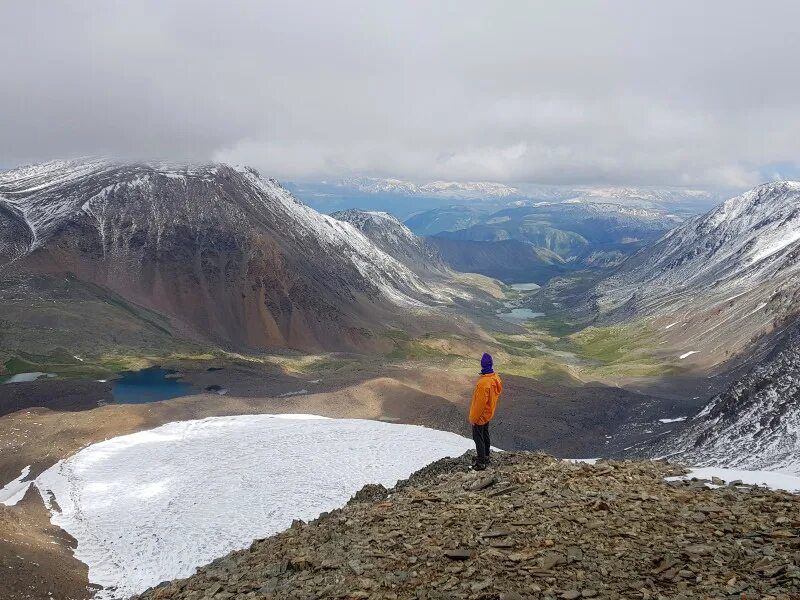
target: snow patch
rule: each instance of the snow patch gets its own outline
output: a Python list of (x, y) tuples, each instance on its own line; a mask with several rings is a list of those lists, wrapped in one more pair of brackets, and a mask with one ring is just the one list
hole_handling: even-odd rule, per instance
[(15, 506), (24, 496), (32, 482), (30, 481), (22, 481), (30, 474), (30, 466), (26, 466), (21, 471), (20, 476), (5, 485), (0, 491), (0, 504), (7, 506)]
[(748, 292), (743, 292), (736, 294), (725, 299), (722, 303), (726, 303), (735, 299), (743, 295)]
[(664, 424), (678, 422), (682, 422), (686, 420), (688, 418), (685, 416), (680, 416), (682, 417), (670, 418), (663, 418), (658, 420), (659, 422)]
[(306, 389), (300, 389), (302, 390), (292, 391), (280, 394), (279, 397), (288, 397), (308, 394), (308, 390)]
[[(366, 483), (380, 483), (388, 487), (442, 456), (458, 456), (473, 446), (471, 440), (449, 433), (416, 426), (355, 419), (327, 419), (312, 415), (246, 415), (169, 423), (155, 429), (115, 438), (90, 446), (50, 468), (35, 480), (51, 512), (51, 521), (78, 539), (75, 556), (89, 566), (89, 581), (104, 587), (95, 597), (99, 600), (123, 599), (161, 582), (191, 575), (198, 566), (288, 527), (294, 519), (308, 520), (342, 505)], [(49, 495), (53, 495), (62, 512), (55, 511)]]
[(696, 354), (700, 352), (698, 351), (689, 351), (679, 356), (679, 359), (682, 360), (694, 354)]
[(764, 486), (771, 489), (784, 490), (790, 492), (800, 492), (800, 476), (792, 475), (770, 471), (757, 471), (712, 467), (699, 467), (690, 469), (689, 473), (683, 476), (666, 478), (669, 480), (684, 480), (693, 478), (710, 480), (715, 476), (727, 483), (738, 480), (742, 481), (744, 484)]

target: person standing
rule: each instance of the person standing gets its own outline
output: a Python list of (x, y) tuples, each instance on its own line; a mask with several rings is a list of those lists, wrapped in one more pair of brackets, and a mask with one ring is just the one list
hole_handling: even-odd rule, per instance
[(485, 470), (490, 460), (490, 443), (489, 424), (495, 413), (497, 402), (503, 388), (501, 378), (493, 371), (493, 360), (490, 354), (484, 353), (481, 359), (481, 373), (475, 388), (469, 414), (469, 421), (472, 426), (473, 438), (476, 444), (477, 458), (473, 466), (474, 470)]

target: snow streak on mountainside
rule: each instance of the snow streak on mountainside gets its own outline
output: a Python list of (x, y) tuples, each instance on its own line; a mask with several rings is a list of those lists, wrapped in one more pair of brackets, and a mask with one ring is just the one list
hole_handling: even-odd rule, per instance
[(172, 318), (180, 327), (220, 341), (251, 346), (287, 344), (302, 347), (349, 348), (370, 337), (369, 326), (390, 320), (397, 308), (415, 312), (470, 294), (441, 284), (430, 284), (374, 244), (357, 227), (318, 213), (295, 199), (274, 180), (262, 180), (253, 169), (223, 165), (180, 166), (157, 163), (123, 164), (101, 161), (58, 161), (0, 173), (0, 263), (7, 270), (44, 273), (71, 272), (79, 278), (110, 289), (131, 301)]
[(598, 286), (592, 299), (599, 311), (620, 319), (649, 317), (664, 337), (682, 346), (680, 354), (694, 353), (693, 360), (714, 352), (713, 362), (719, 362), (744, 347), (761, 334), (783, 327), (795, 317), (800, 307), (800, 182), (778, 182), (763, 185), (727, 201), (705, 215), (693, 219), (670, 232), (660, 241), (629, 259), (619, 271)]
[(429, 463), (445, 456), (459, 456), (472, 447), (472, 441), (451, 433), (415, 426), (349, 419), (329, 419), (307, 415), (247, 415), (170, 423), (155, 429), (113, 438), (86, 448), (40, 475), (35, 482), (52, 513), (52, 521), (77, 539), (75, 557), (89, 565), (89, 582), (106, 587), (95, 595), (96, 600), (123, 599), (166, 580), (192, 575), (198, 566), (288, 527), (294, 519), (310, 520), (345, 503), (356, 492), (368, 483), (390, 486)]
[(334, 213), (330, 216), (336, 219), (350, 224), (359, 230), (378, 247), (388, 254), (402, 263), (415, 272), (431, 274), (447, 274), (448, 268), (435, 246), (423, 238), (416, 235), (396, 218), (384, 212), (368, 211), (351, 209)]
[(712, 398), (708, 405), (689, 422), (686, 428), (675, 437), (665, 439), (656, 445), (650, 453), (655, 456), (667, 455), (672, 460), (679, 460), (689, 464), (734, 467), (738, 468), (772, 470), (800, 475), (800, 323), (793, 333), (787, 336), (762, 363), (724, 392)]

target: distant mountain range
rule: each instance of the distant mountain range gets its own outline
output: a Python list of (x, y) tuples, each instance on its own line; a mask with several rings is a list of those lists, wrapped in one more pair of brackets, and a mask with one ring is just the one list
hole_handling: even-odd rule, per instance
[(706, 191), (681, 188), (625, 187), (597, 187), (595, 188), (579, 188), (567, 192), (561, 198), (561, 202), (568, 202), (592, 204), (616, 204), (627, 207), (663, 211), (683, 215), (694, 214), (705, 211), (717, 203), (722, 198), (717, 194)]
[(481, 199), (490, 198), (511, 198), (523, 196), (517, 188), (494, 182), (460, 182), (436, 181), (424, 184), (418, 185), (411, 182), (388, 178), (351, 177), (340, 180), (336, 185), (342, 188), (354, 189), (366, 193), (393, 193), (411, 195), (451, 198)]
[[(393, 178), (351, 177), (334, 181), (286, 183), (286, 187), (308, 205), (327, 213), (353, 208), (389, 212), (404, 221), (417, 214), (454, 205), (485, 215), (503, 208), (546, 202), (555, 203), (615, 204), (628, 207), (655, 210), (684, 217), (704, 212), (721, 199), (719, 195), (710, 192), (680, 188), (626, 187), (589, 188), (524, 184), (513, 186), (495, 182), (458, 182), (438, 181), (420, 184)], [(424, 231), (414, 230), (427, 235), (450, 229), (449, 225), (444, 229)]]
[[(627, 257), (680, 223), (680, 218), (658, 211), (611, 204), (583, 203), (538, 203), (516, 202), (513, 206), (485, 215), (469, 212), (462, 216), (462, 227), (436, 233), (432, 239), (473, 242), (468, 248), (474, 248), (476, 242), (493, 243), (501, 242), (531, 245), (527, 255), (536, 260), (524, 262), (529, 272), (526, 281), (541, 282), (558, 273), (583, 268), (608, 268), (619, 264)], [(416, 232), (429, 232), (442, 225), (454, 223), (459, 214), (458, 210), (448, 207), (430, 211), (410, 218), (406, 223)], [(475, 262), (467, 262), (473, 269), (488, 275), (510, 280), (496, 269), (490, 271)], [(542, 270), (542, 258), (550, 267), (559, 266)], [(455, 249), (452, 242), (448, 247), (451, 252)], [(515, 254), (522, 259), (519, 249)]]

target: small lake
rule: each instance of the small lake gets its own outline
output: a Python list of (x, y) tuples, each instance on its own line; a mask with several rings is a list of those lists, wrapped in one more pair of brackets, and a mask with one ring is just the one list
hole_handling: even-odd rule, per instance
[(511, 284), (510, 286), (513, 290), (520, 291), (531, 291), (535, 290), (540, 289), (541, 286), (535, 283), (519, 283), (515, 284)]
[(511, 323), (517, 324), (521, 324), (531, 319), (532, 319), (546, 315), (541, 312), (536, 312), (530, 309), (524, 308), (513, 308), (508, 312), (504, 312), (496, 314), (499, 318)]
[(120, 378), (112, 382), (113, 403), (148, 403), (192, 394), (196, 392), (191, 385), (180, 381), (173, 377), (168, 377), (172, 372), (165, 369), (154, 367), (138, 371), (122, 373)]

